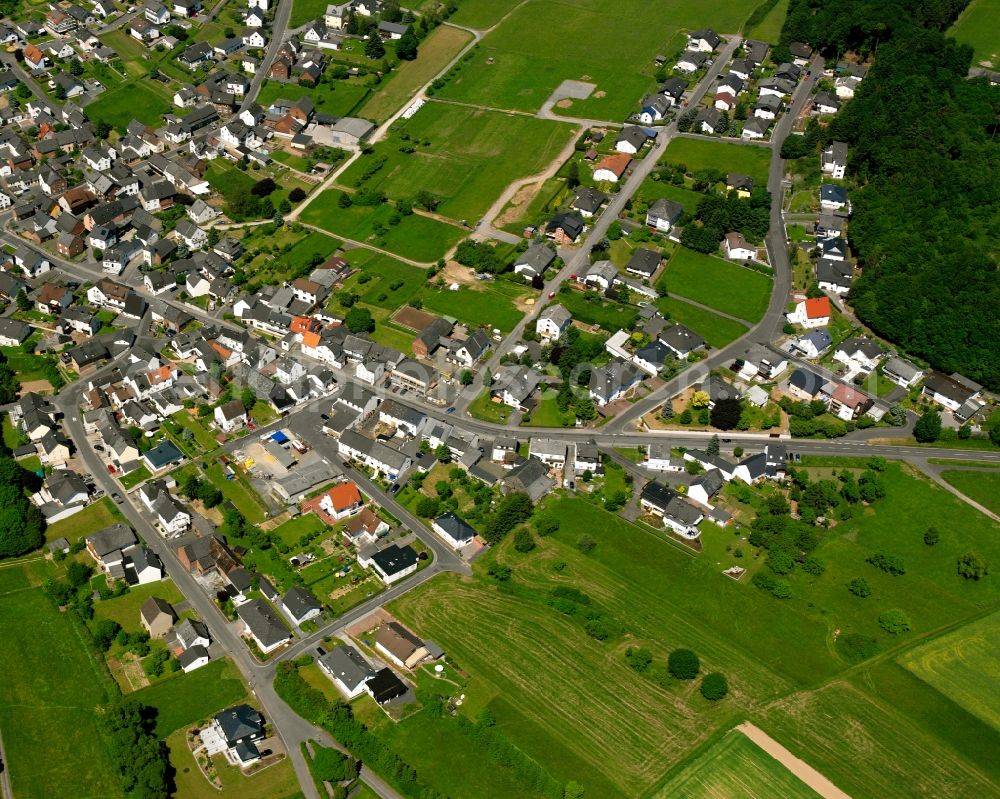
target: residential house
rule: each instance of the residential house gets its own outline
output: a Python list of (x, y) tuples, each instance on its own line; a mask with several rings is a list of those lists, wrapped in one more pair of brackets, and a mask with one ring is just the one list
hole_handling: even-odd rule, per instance
[(669, 233), (680, 218), (684, 211), (683, 205), (664, 198), (660, 198), (648, 207), (646, 218), (646, 225), (658, 232)]
[(556, 258), (556, 252), (550, 247), (541, 243), (535, 243), (522, 253), (516, 257), (513, 266), (515, 274), (523, 275), (526, 279), (530, 280), (537, 276), (541, 276)]
[(432, 523), (432, 529), (453, 548), (460, 548), (471, 542), (477, 534), (476, 530), (464, 520), (452, 512), (448, 512), (434, 519)]
[(882, 367), (882, 372), (885, 377), (903, 388), (908, 389), (913, 387), (923, 378), (924, 372), (917, 366), (897, 356), (893, 356), (886, 360)]
[(234, 761), (238, 761), (244, 767), (258, 761), (261, 756), (256, 744), (265, 737), (264, 719), (258, 711), (246, 704), (241, 704), (222, 711), (215, 716), (213, 726), (217, 738), (225, 742)]
[(830, 299), (824, 296), (820, 298), (811, 298), (803, 300), (797, 303), (794, 310), (785, 315), (789, 323), (796, 324), (808, 329), (828, 326), (831, 315)]
[(596, 182), (612, 182), (617, 183), (625, 174), (632, 162), (632, 157), (628, 154), (623, 152), (616, 154), (607, 156), (596, 165), (593, 172), (593, 177)]
[(316, 618), (322, 613), (322, 606), (313, 594), (307, 589), (301, 586), (292, 586), (281, 600), (281, 609), (294, 625), (299, 627), (305, 622)]
[(575, 211), (556, 213), (545, 226), (545, 236), (560, 245), (573, 244), (582, 233), (584, 228), (584, 221), (582, 215)]
[(559, 303), (548, 307), (541, 313), (536, 321), (535, 332), (545, 340), (550, 341), (557, 340), (571, 323), (572, 319), (570, 312)]
[(417, 553), (408, 545), (400, 546), (392, 544), (382, 550), (372, 551), (359, 551), (357, 556), (359, 564), (364, 568), (370, 568), (387, 584), (392, 584), (415, 572), (419, 563)]
[(843, 179), (846, 173), (848, 153), (848, 146), (845, 142), (839, 141), (834, 141), (821, 152), (821, 169), (824, 174), (828, 174), (835, 179)]
[(236, 608), (237, 615), (242, 623), (244, 634), (250, 638), (264, 655), (269, 654), (291, 640), (291, 634), (269, 605), (261, 599), (251, 599)]
[(319, 507), (331, 520), (340, 521), (355, 515), (363, 509), (363, 498), (356, 484), (352, 481), (346, 481), (331, 488), (321, 495), (319, 502)]
[(247, 412), (241, 399), (237, 398), (216, 407), (214, 413), (214, 419), (218, 428), (224, 432), (231, 432), (244, 427), (248, 420)]
[(430, 654), (423, 640), (418, 637), (397, 621), (389, 621), (380, 626), (375, 636), (375, 649), (400, 668), (413, 669), (423, 661), (429, 658)]
[(164, 638), (173, 626), (178, 617), (172, 605), (165, 600), (151, 595), (140, 607), (140, 619), (143, 627), (151, 638)]
[(830, 411), (839, 418), (845, 421), (853, 421), (870, 409), (874, 403), (868, 396), (851, 386), (844, 384), (838, 384), (830, 396)]
[(340, 645), (318, 658), (317, 663), (320, 669), (328, 675), (346, 699), (351, 700), (364, 693), (367, 683), (375, 676), (376, 672), (360, 653), (352, 645)]

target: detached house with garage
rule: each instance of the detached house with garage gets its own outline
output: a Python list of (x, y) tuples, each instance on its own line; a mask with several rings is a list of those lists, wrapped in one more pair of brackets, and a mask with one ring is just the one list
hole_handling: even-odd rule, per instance
[(353, 699), (365, 692), (365, 688), (368, 681), (375, 677), (376, 672), (360, 653), (352, 645), (340, 645), (320, 657), (317, 661), (319, 667), (333, 682), (341, 693), (348, 699)]
[(470, 543), (476, 535), (476, 530), (456, 514), (450, 512), (436, 518), (432, 524), (432, 529), (447, 543), (452, 547), (458, 549)]

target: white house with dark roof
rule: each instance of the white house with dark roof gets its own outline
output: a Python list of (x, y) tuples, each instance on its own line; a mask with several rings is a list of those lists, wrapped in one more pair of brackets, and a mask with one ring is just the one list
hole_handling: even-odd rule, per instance
[(556, 304), (545, 309), (538, 317), (535, 328), (536, 333), (544, 339), (550, 341), (558, 339), (573, 320), (570, 313), (562, 304)]
[(550, 247), (541, 243), (534, 243), (525, 252), (517, 256), (512, 267), (516, 274), (522, 275), (529, 280), (537, 276), (543, 275), (545, 271), (556, 258), (556, 252)]
[(344, 696), (348, 699), (353, 699), (364, 693), (367, 682), (374, 677), (376, 672), (358, 650), (349, 645), (340, 645), (320, 657), (317, 661), (318, 666), (329, 677)]
[(466, 545), (472, 541), (477, 533), (475, 529), (460, 517), (450, 512), (442, 515), (433, 520), (432, 529), (447, 543), (452, 547), (457, 549)]

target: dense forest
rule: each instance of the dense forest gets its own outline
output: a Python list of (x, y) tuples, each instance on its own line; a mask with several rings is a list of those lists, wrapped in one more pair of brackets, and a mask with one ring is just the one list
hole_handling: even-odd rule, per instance
[(997, 233), (1000, 229), (1000, 142), (997, 137), (1000, 90), (981, 79), (967, 79), (972, 52), (941, 33), (964, 8), (964, 0), (922, 0), (904, 3), (881, 0), (792, 0), (779, 51), (793, 41), (806, 41), (833, 59), (850, 52), (875, 55), (875, 63), (853, 99), (831, 125), (828, 138), (847, 140), (851, 146), (849, 169), (861, 188), (852, 194), (855, 209), (850, 229), (851, 243), (864, 270), (852, 289), (851, 299), (858, 316), (878, 333), (943, 371), (959, 371), (993, 389), (1000, 389), (1000, 277), (997, 270)]

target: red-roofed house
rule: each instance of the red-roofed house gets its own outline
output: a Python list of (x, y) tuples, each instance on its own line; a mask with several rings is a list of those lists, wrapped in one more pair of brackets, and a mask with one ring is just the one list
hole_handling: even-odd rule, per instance
[(333, 487), (314, 499), (302, 504), (302, 512), (313, 510), (325, 523), (332, 524), (357, 514), (363, 507), (363, 499), (357, 485), (350, 480)]
[(624, 174), (632, 162), (632, 158), (627, 154), (619, 153), (606, 157), (596, 165), (593, 175), (595, 181), (602, 181), (617, 182)]
[(47, 65), (47, 60), (43, 52), (36, 46), (32, 44), (28, 44), (23, 50), (24, 60), (33, 70), (43, 68)]
[(846, 384), (839, 384), (831, 396), (830, 411), (841, 419), (847, 421), (851, 421), (858, 418), (872, 406), (873, 402), (869, 397), (851, 386)]
[(807, 328), (825, 327), (829, 324), (831, 313), (830, 301), (828, 297), (806, 299), (798, 303), (794, 311), (786, 315), (789, 322)]

